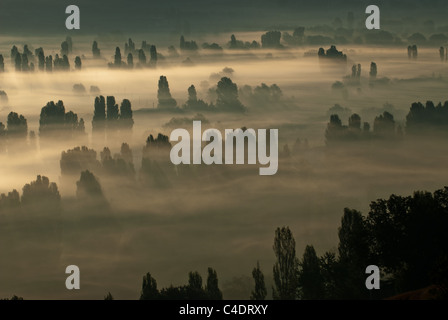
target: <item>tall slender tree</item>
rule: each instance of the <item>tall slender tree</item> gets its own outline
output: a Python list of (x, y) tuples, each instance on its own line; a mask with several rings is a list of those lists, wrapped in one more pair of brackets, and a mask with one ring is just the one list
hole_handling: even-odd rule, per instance
[(223, 296), (221, 290), (219, 289), (217, 271), (210, 267), (209, 266), (208, 271), (207, 284), (205, 288), (206, 296), (207, 294), (208, 299), (213, 300), (222, 300)]
[(265, 300), (267, 293), (264, 277), (264, 276), (260, 268), (260, 266), (259, 262), (257, 262), (257, 266), (253, 269), (252, 274), (253, 277), (255, 282), (255, 286), (254, 289), (251, 294), (250, 299), (253, 300)]
[(295, 300), (298, 296), (298, 271), (299, 261), (296, 256), (295, 245), (295, 240), (289, 227), (276, 228), (273, 249), (277, 260), (273, 268), (275, 288), (273, 288), (273, 298), (279, 300)]

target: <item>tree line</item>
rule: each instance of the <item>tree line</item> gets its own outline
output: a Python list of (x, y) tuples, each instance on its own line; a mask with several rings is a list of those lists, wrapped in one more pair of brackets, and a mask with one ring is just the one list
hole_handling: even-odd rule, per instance
[[(72, 52), (72, 47), (73, 45), (71, 37), (68, 36), (61, 44), (60, 53), (55, 54), (55, 56), (50, 55), (46, 56), (43, 48), (41, 47), (34, 50), (34, 54), (26, 43), (21, 53), (15, 44), (11, 50), (10, 54), (11, 62), (17, 72), (33, 72), (36, 70), (49, 72), (61, 70), (62, 71), (66, 71), (70, 70), (70, 66), (69, 57)], [(75, 70), (81, 70), (82, 66), (82, 61), (80, 56), (76, 56), (73, 63)], [(0, 55), (0, 72), (4, 70), (4, 59), (2, 55)]]
[[(338, 231), (339, 241), (337, 252), (329, 251), (319, 257), (312, 245), (307, 245), (301, 258), (297, 256), (295, 239), (289, 227), (280, 227), (275, 230), (273, 249), (276, 259), (272, 270), (274, 283), (272, 290), (273, 300), (384, 299), (407, 291), (419, 289), (432, 285), (437, 287), (431, 298), (438, 299), (446, 299), (448, 292), (448, 283), (446, 275), (448, 268), (448, 235), (444, 230), (448, 222), (448, 187), (434, 191), (434, 193), (418, 191), (411, 196), (400, 196), (392, 194), (388, 199), (380, 199), (371, 202), (367, 217), (357, 210), (345, 208)], [(170, 287), (158, 291), (155, 279), (148, 272), (143, 278), (141, 299), (222, 299), (222, 295), (208, 295), (202, 290), (198, 274), (190, 272), (189, 285), (182, 287)], [(258, 261), (252, 272), (254, 286), (250, 296), (250, 300), (266, 300), (268, 292), (262, 270)], [(366, 276), (365, 270), (368, 265), (377, 265), (381, 271), (381, 290), (370, 291), (365, 287)], [(209, 268), (209, 279), (212, 274), (218, 292), (216, 272)], [(202, 295), (195, 296), (188, 292), (195, 287)]]
[[(383, 299), (408, 291), (424, 288), (432, 285), (437, 288), (432, 297), (438, 299), (446, 298), (448, 291), (448, 282), (446, 276), (448, 269), (448, 235), (445, 231), (448, 220), (448, 186), (433, 192), (417, 191), (409, 196), (390, 195), (388, 199), (378, 199), (370, 203), (370, 209), (366, 216), (356, 209), (345, 208), (338, 231), (339, 242), (336, 251), (328, 251), (319, 256), (312, 245), (307, 245), (301, 257), (297, 256), (295, 239), (289, 226), (279, 227), (275, 230), (273, 248), (275, 260), (272, 270), (273, 279), (272, 298), (278, 300), (312, 299)], [(44, 213), (55, 218), (49, 226), (47, 220), (45, 226), (50, 231), (53, 241), (59, 238), (58, 228), (62, 204), (57, 185), (44, 176), (37, 176), (36, 180), (24, 185), (21, 196), (16, 190), (0, 195), (0, 212), (19, 213), (30, 215), (40, 215)], [(159, 290), (156, 279), (148, 272), (143, 277), (140, 300), (168, 300), (172, 299), (219, 300), (224, 298), (219, 287), (217, 271), (209, 267), (205, 286), (199, 272), (189, 272), (188, 285), (170, 286)], [(76, 191), (77, 198), (85, 206), (99, 205), (103, 209), (108, 207), (99, 181), (88, 169), (81, 172)], [(263, 271), (258, 262), (252, 271), (253, 288), (249, 298), (253, 300), (263, 300), (267, 298), (268, 292)], [(365, 285), (366, 275), (365, 270), (368, 265), (377, 265), (381, 272), (381, 290), (369, 291)], [(110, 293), (105, 298), (114, 299)]]
[(411, 137), (422, 136), (429, 134), (444, 136), (447, 134), (448, 122), (448, 101), (442, 104), (440, 101), (436, 106), (432, 101), (427, 101), (425, 105), (420, 102), (413, 102), (406, 117), (405, 128), (395, 122), (393, 115), (387, 111), (375, 118), (372, 131), (369, 122), (362, 122), (360, 116), (355, 113), (350, 116), (348, 120), (348, 125), (343, 125), (341, 120), (338, 114), (331, 114), (329, 123), (327, 125), (325, 136), (327, 145), (334, 145), (342, 142), (353, 141), (378, 139), (385, 140), (395, 140), (403, 138), (405, 136)]

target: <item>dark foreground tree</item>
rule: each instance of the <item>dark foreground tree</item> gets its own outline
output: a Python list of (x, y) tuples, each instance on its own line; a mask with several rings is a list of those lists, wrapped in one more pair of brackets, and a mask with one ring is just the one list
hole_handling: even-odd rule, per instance
[(296, 256), (295, 245), (295, 241), (291, 231), (290, 231), (289, 227), (276, 228), (273, 248), (277, 260), (273, 268), (274, 283), (273, 294), (274, 299), (281, 300), (295, 300), (298, 296), (298, 270), (299, 262)]
[(254, 289), (251, 294), (250, 299), (253, 300), (265, 300), (267, 293), (264, 277), (264, 276), (260, 268), (260, 266), (259, 262), (257, 262), (257, 266), (253, 269), (252, 273), (255, 283)]
[(320, 261), (317, 255), (313, 246), (306, 246), (303, 258), (300, 263), (299, 281), (299, 285), (301, 290), (301, 298), (305, 300), (317, 300), (325, 298), (324, 285), (324, 281), (323, 277), (321, 273), (321, 268)]
[(200, 274), (196, 271), (192, 272), (189, 272), (189, 277), (187, 289), (187, 299), (192, 300), (203, 300), (207, 297), (205, 291), (202, 286), (202, 278)]
[(140, 298), (140, 300), (155, 300), (159, 298), (159, 292), (157, 288), (157, 284), (156, 280), (152, 277), (150, 273), (149, 272), (143, 277), (142, 288)]
[(213, 300), (222, 300), (223, 298), (221, 290), (219, 289), (217, 271), (210, 267), (208, 269), (207, 285), (206, 283), (205, 291), (208, 299)]

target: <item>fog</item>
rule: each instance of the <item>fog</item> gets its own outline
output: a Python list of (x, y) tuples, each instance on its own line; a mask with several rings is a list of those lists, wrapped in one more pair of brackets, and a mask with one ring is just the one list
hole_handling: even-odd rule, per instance
[[(248, 51), (224, 50), (221, 55), (203, 50), (197, 55), (183, 53), (177, 58), (169, 58), (167, 47), (157, 48), (166, 60), (159, 60), (157, 68), (125, 70), (107, 69), (107, 62), (112, 62), (116, 44), (101, 45), (103, 60), (91, 59), (91, 37), (73, 37), (74, 51), (69, 57), (72, 70), (75, 55), (85, 54), (81, 71), (16, 73), (8, 55), (13, 44), (29, 43), (35, 48), (44, 46), (46, 55), (57, 53), (61, 39), (51, 37), (38, 43), (35, 38), (8, 39), (1, 41), (0, 52), (4, 53), (6, 72), (0, 74), (0, 89), (7, 93), (9, 101), (0, 103), (0, 120), (4, 125), (11, 110), (27, 118), (28, 130), (36, 132), (36, 140), (8, 141), (10, 145), (18, 144), (19, 150), (0, 153), (0, 193), (7, 193), (15, 189), (22, 195), (22, 187), (41, 175), (56, 183), (62, 198), (60, 216), (44, 210), (20, 215), (0, 207), (0, 298), (16, 294), (28, 299), (101, 299), (109, 291), (118, 299), (136, 299), (140, 295), (142, 276), (148, 271), (156, 278), (159, 288), (187, 283), (188, 271), (197, 270), (205, 277), (208, 265), (216, 269), (225, 299), (249, 298), (253, 283), (247, 279), (258, 260), (267, 279), (268, 294), (271, 294), (274, 231), (278, 227), (289, 225), (295, 237), (297, 253), (301, 256), (306, 245), (313, 244), (319, 254), (337, 250), (337, 231), (344, 208), (349, 207), (366, 213), (370, 202), (394, 194), (407, 195), (416, 190), (433, 191), (446, 185), (446, 139), (431, 136), (394, 143), (358, 143), (331, 149), (326, 146), (325, 136), (330, 108), (337, 104), (358, 114), (373, 127), (374, 118), (391, 109), (396, 123), (405, 126), (405, 118), (412, 103), (430, 100), (436, 103), (447, 101), (448, 67), (440, 62), (438, 48), (420, 48), (418, 60), (408, 60), (406, 48), (347, 45), (338, 46), (348, 57), (347, 68), (328, 66), (316, 57), (306, 57), (305, 53), (319, 48), (313, 47)], [(259, 165), (193, 166), (191, 175), (168, 174), (169, 187), (144, 186), (139, 183), (143, 149), (148, 136), (160, 133), (169, 136), (173, 128), (165, 126), (172, 118), (196, 118), (196, 112), (157, 112), (157, 86), (161, 74), (167, 77), (171, 94), (179, 107), (186, 103), (188, 86), (194, 84), (199, 98), (210, 104), (210, 89), (215, 88), (221, 76), (229, 76), (239, 89), (239, 99), (248, 108), (245, 113), (199, 112), (210, 122), (203, 128), (275, 128), (279, 130), (279, 153), (287, 143), (291, 151), (297, 138), (308, 141), (309, 146), (280, 159), (278, 173), (273, 176), (258, 176)], [(135, 179), (131, 180), (92, 170), (100, 183), (108, 205), (92, 206), (76, 198), (76, 184), (80, 175), (62, 175), (60, 166), (61, 152), (83, 145), (96, 151), (98, 161), (103, 147), (109, 147), (112, 155), (119, 153), (122, 142), (132, 148)], [(96, 138), (92, 133), (94, 102), (97, 95), (114, 96), (118, 106), (124, 98), (132, 102), (134, 125), (131, 132), (107, 135), (106, 139)], [(39, 138), (39, 115), (48, 101), (59, 101), (85, 121), (86, 136), (60, 140)], [(282, 97), (275, 103), (255, 101), (241, 91), (246, 84), (254, 88), (263, 84), (280, 86)], [(79, 266), (81, 273), (81, 290), (68, 291), (65, 287), (65, 267), (72, 264)], [(350, 75), (352, 64), (362, 64), (360, 84), (346, 85), (343, 91), (332, 89), (332, 85)], [(372, 60), (378, 65), (377, 81), (371, 84), (368, 73)], [(261, 32), (242, 34), (238, 39), (259, 39)], [(229, 40), (231, 34), (210, 37), (209, 42)], [(86, 93), (74, 93), (74, 84), (84, 84)], [(151, 154), (169, 164), (169, 156)], [(89, 93), (90, 86), (97, 86), (101, 93)], [(194, 65), (182, 64), (188, 56)], [(225, 74), (224, 68), (232, 68), (233, 72)], [(342, 123), (347, 124), (349, 119), (341, 117)], [(144, 38), (135, 38), (138, 45)], [(192, 120), (186, 128), (192, 129)]]

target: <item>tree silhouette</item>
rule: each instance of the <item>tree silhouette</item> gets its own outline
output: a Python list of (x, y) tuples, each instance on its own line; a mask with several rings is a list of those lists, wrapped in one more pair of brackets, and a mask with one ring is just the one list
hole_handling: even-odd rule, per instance
[(67, 41), (63, 41), (61, 44), (61, 51), (60, 49), (61, 56), (68, 55), (69, 53), (69, 45)]
[(70, 69), (70, 65), (69, 62), (68, 57), (67, 55), (63, 55), (62, 62), (62, 69), (64, 70), (68, 70)]
[(345, 276), (344, 271), (336, 256), (336, 254), (332, 252), (326, 252), (320, 259), (320, 269), (321, 275), (323, 282), (323, 286), (324, 292), (323, 296), (318, 298), (329, 299), (340, 299), (344, 296), (341, 293), (341, 282), (344, 282), (344, 278)]
[(237, 42), (236, 38), (234, 34), (233, 35), (232, 33), (231, 38), (229, 45), (229, 48), (232, 49), (236, 49), (237, 47)]
[(128, 69), (129, 68), (133, 68), (133, 57), (132, 53), (128, 53), (127, 60)]
[(413, 196), (404, 197), (395, 195), (391, 195), (388, 200), (380, 199), (371, 203), (367, 221), (367, 227), (370, 233), (370, 248), (374, 261), (387, 272), (392, 274), (397, 289), (401, 291), (418, 289), (432, 284), (433, 278), (439, 265), (448, 255), (448, 236), (444, 229), (448, 221), (448, 186), (443, 189), (437, 190), (432, 194), (428, 192), (414, 192)]
[(241, 103), (238, 98), (238, 91), (237, 84), (233, 83), (231, 79), (227, 77), (224, 77), (218, 82), (216, 91), (217, 95), (216, 107), (222, 111), (237, 111), (241, 112), (245, 110), (244, 106)]
[(135, 43), (131, 40), (133, 39), (129, 38), (127, 43), (125, 43), (125, 55), (127, 55), (129, 53), (133, 53), (135, 50)]
[(206, 110), (211, 110), (211, 106), (202, 100), (197, 98), (197, 94), (196, 89), (194, 85), (191, 85), (188, 89), (188, 99), (185, 105), (184, 104), (184, 109), (201, 111)]
[(215, 270), (211, 268), (208, 268), (208, 276), (206, 289), (204, 289), (202, 285), (202, 278), (198, 272), (189, 272), (189, 277), (188, 284), (183, 286), (175, 287), (171, 284), (169, 287), (158, 290), (156, 280), (148, 272), (143, 278), (142, 288), (140, 300), (222, 300), (222, 294), (218, 286), (218, 278)]
[(448, 100), (442, 105), (441, 101), (436, 107), (432, 101), (427, 101), (425, 105), (419, 102), (413, 103), (406, 117), (406, 133), (413, 136), (427, 134), (435, 133), (438, 135), (442, 134), (445, 135), (448, 124)]
[[(77, 136), (84, 133), (84, 123), (83, 119), (78, 120), (77, 114), (70, 111), (66, 113), (63, 101), (59, 100), (56, 104), (52, 101), (48, 102), (47, 105), (42, 108), (41, 111), (39, 123), (39, 132), (42, 137), (45, 136), (47, 137), (51, 136), (56, 138), (60, 137), (61, 138), (72, 137)], [(57, 132), (57, 134), (53, 133)]]
[(135, 174), (134, 164), (133, 166), (132, 152), (127, 144), (123, 142), (121, 149), (121, 154), (116, 154), (112, 157), (110, 149), (106, 147), (100, 153), (101, 162), (103, 171), (105, 174), (119, 176), (128, 178), (133, 179)]
[(77, 147), (68, 150), (61, 153), (60, 166), (62, 175), (73, 174), (78, 175), (81, 171), (86, 170), (90, 170), (97, 171), (100, 165), (96, 158), (97, 154), (95, 150), (87, 148), (85, 145), (81, 147)]
[(58, 125), (60, 128), (60, 125), (64, 124), (65, 120), (65, 108), (62, 101), (60, 99), (56, 105), (53, 101), (48, 102), (46, 106), (42, 108), (41, 112), (40, 121), (40, 126), (39, 130), (41, 133), (46, 131), (45, 130), (52, 125)]
[(28, 60), (33, 60), (34, 58), (33, 54), (29, 48), (27, 44), (25, 44), (23, 50), (23, 54), (25, 54), (27, 56)]
[(340, 288), (344, 298), (355, 299), (359, 299), (366, 296), (366, 292), (363, 287), (365, 280), (365, 269), (368, 264), (370, 252), (369, 245), (369, 235), (365, 220), (359, 211), (349, 209), (345, 208), (338, 233), (339, 237), (339, 244), (338, 248), (339, 256), (339, 263), (343, 266), (345, 281), (341, 284), (342, 288)]
[(45, 68), (47, 72), (52, 72), (53, 68), (53, 59), (51, 55), (45, 58)]
[(22, 61), (21, 59), (22, 65), (21, 70), (27, 72), (25, 71), (29, 71), (28, 58), (29, 57), (25, 54), (22, 55)]
[(206, 298), (206, 293), (202, 286), (202, 278), (200, 274), (196, 271), (194, 272), (189, 272), (189, 277), (187, 289), (187, 299), (194, 300), (205, 300)]
[(411, 48), (411, 52), (412, 56), (413, 59), (417, 59), (418, 55), (418, 49), (417, 45), (413, 45)]
[(357, 114), (352, 114), (349, 119), (349, 128), (353, 130), (360, 131), (361, 129), (361, 119), (359, 115)]
[(299, 262), (296, 256), (295, 245), (295, 241), (291, 231), (290, 231), (289, 227), (276, 228), (273, 249), (277, 260), (273, 268), (273, 272), (275, 287), (273, 290), (273, 298), (279, 300), (295, 300), (298, 296), (298, 270)]
[(168, 82), (166, 77), (161, 75), (158, 84), (158, 108), (167, 109), (172, 109), (176, 107), (177, 106), (177, 102), (172, 97), (170, 91)]
[(21, 71), (22, 69), (22, 60), (20, 52), (19, 54), (18, 52), (15, 56), (15, 70), (17, 71)]
[(264, 277), (264, 276), (260, 268), (260, 266), (259, 262), (257, 262), (257, 266), (253, 269), (252, 274), (253, 277), (255, 282), (255, 286), (254, 289), (251, 294), (250, 299), (253, 300), (265, 300), (267, 293)]
[(92, 45), (92, 50), (93, 58), (100, 58), (101, 55), (100, 50), (98, 47), (98, 45), (97, 41), (94, 41)]
[(16, 208), (20, 207), (20, 196), (16, 189), (12, 191), (7, 194), (2, 193), (0, 196), (0, 210), (2, 210)]
[(339, 256), (342, 261), (346, 261), (357, 266), (362, 266), (367, 259), (369, 251), (368, 246), (367, 232), (364, 219), (361, 213), (358, 211), (345, 208), (344, 213), (338, 233), (339, 237), (339, 246), (338, 248)]
[(185, 41), (185, 39), (183, 35), (182, 35), (180, 39), (180, 49), (183, 50), (187, 50), (194, 51), (198, 49), (198, 47), (195, 41)]
[(104, 130), (105, 126), (106, 116), (106, 105), (104, 96), (100, 96), (95, 98), (94, 107), (94, 113), (93, 117), (92, 122), (93, 131)]
[(208, 299), (213, 300), (222, 300), (223, 298), (221, 290), (219, 289), (218, 282), (218, 278), (217, 273), (214, 269), (209, 267), (208, 270), (207, 284), (205, 288), (205, 292), (207, 296)]
[(19, 116), (18, 114), (14, 112), (10, 112), (8, 115), (7, 120), (7, 133), (12, 136), (22, 138), (26, 138), (28, 133), (28, 129), (27, 122), (26, 118), (22, 115)]
[(326, 143), (328, 145), (334, 144), (334, 143), (343, 139), (344, 132), (345, 128), (342, 126), (342, 122), (337, 114), (334, 114), (330, 116), (330, 121), (327, 125), (327, 128), (325, 133)]
[(149, 52), (150, 48), (151, 45), (146, 42), (148, 41), (142, 41), (141, 48), (143, 50), (147, 52)]
[[(29, 208), (32, 208), (33, 206), (40, 206), (42, 205), (50, 209), (60, 209), (61, 199), (57, 186), (54, 182), (50, 183), (49, 179), (47, 177), (38, 175), (36, 180), (24, 186), (22, 194), (21, 201), (23, 205), (30, 205)], [(34, 208), (39, 209), (39, 207)]]
[(281, 32), (277, 31), (269, 31), (262, 35), (261, 38), (262, 47), (265, 48), (278, 48), (282, 47), (280, 43), (281, 36)]
[(131, 103), (128, 99), (124, 99), (121, 104), (120, 109), (120, 126), (125, 129), (132, 129), (134, 123), (132, 110)]
[(119, 119), (119, 111), (118, 104), (116, 104), (114, 96), (107, 96), (106, 100), (106, 104), (107, 124), (107, 128), (116, 128), (118, 117)]
[(152, 134), (147, 138), (146, 143), (142, 150), (142, 164), (140, 174), (140, 179), (144, 185), (160, 188), (165, 188), (171, 185), (165, 172), (172, 171), (173, 168), (171, 163), (166, 161), (169, 156), (171, 145), (168, 136), (159, 133), (155, 140)]
[(374, 133), (377, 137), (384, 138), (394, 138), (395, 136), (395, 123), (393, 115), (386, 111), (383, 111), (385, 112), (381, 115), (375, 118), (374, 123), (374, 130), (373, 128)]
[(3, 55), (0, 54), (0, 72), (4, 72), (4, 60)]
[(37, 55), (38, 57), (38, 67), (40, 71), (44, 71), (45, 69), (45, 57), (43, 49), (41, 48)]
[(0, 153), (5, 152), (6, 150), (6, 139), (5, 139), (7, 132), (3, 123), (1, 121), (0, 124)]
[(375, 79), (377, 76), (377, 66), (375, 62), (371, 62), (370, 70), (369, 74), (371, 78), (371, 79)]
[(19, 53), (18, 48), (14, 45), (11, 50), (11, 54), (10, 55), (11, 59), (11, 63), (16, 63), (16, 57)]
[(159, 292), (157, 288), (157, 284), (156, 280), (152, 277), (150, 273), (149, 272), (143, 277), (142, 288), (140, 298), (140, 300), (155, 300), (159, 298)]
[(283, 105), (282, 98), (283, 94), (281, 89), (277, 84), (273, 84), (269, 86), (262, 82), (261, 85), (255, 87), (253, 90), (251, 86), (246, 85), (242, 87), (239, 91), (239, 95), (244, 102), (248, 101), (248, 104), (258, 108), (263, 107), (269, 108), (275, 106)]
[(102, 188), (96, 177), (88, 170), (81, 172), (80, 180), (76, 182), (77, 189), (76, 194), (77, 198), (85, 205), (90, 205), (103, 206), (108, 204), (103, 194)]
[(82, 62), (80, 57), (78, 56), (76, 56), (75, 61), (75, 69), (77, 70), (81, 70), (82, 66)]
[(143, 66), (146, 65), (146, 57), (145, 53), (143, 49), (140, 49), (138, 52), (139, 63)]
[(206, 42), (202, 44), (202, 48), (204, 49), (211, 50), (217, 50), (222, 51), (223, 49), (219, 44), (215, 43), (210, 44)]
[(315, 300), (322, 299), (325, 297), (324, 280), (321, 271), (320, 261), (316, 254), (315, 250), (313, 246), (306, 246), (302, 261), (300, 263), (301, 268), (299, 274), (298, 280), (301, 291), (301, 298), (307, 300)]
[(122, 59), (120, 49), (121, 48), (117, 47), (116, 48), (114, 59), (114, 66), (117, 67), (121, 67), (122, 63)]
[(156, 46), (152, 45), (151, 44), (150, 51), (150, 67), (156, 68), (158, 58), (157, 53)]

